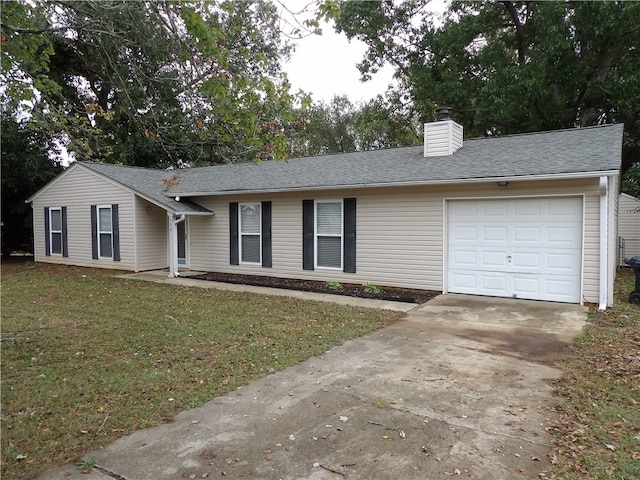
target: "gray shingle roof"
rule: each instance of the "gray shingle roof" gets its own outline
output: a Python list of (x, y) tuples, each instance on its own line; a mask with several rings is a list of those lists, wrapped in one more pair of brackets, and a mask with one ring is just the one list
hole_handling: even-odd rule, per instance
[(158, 205), (176, 214), (206, 214), (211, 213), (208, 209), (182, 198), (180, 202), (175, 201), (174, 196), (168, 196), (164, 179), (170, 179), (175, 175), (175, 171), (168, 171), (136, 167), (120, 166), (109, 164), (103, 164), (84, 162), (78, 162), (83, 166), (95, 172), (111, 179), (130, 189)]
[(578, 174), (616, 170), (620, 169), (623, 125), (608, 125), (595, 127), (465, 140), (462, 148), (451, 156), (437, 157), (423, 157), (423, 146), (408, 147), (291, 159), (287, 162), (266, 161), (259, 164), (235, 164), (179, 170), (180, 182), (169, 189), (171, 195), (201, 195), (240, 192), (311, 189), (368, 185), (419, 184), (457, 181), (461, 182), (490, 178), (507, 178)]
[[(172, 198), (231, 193), (337, 188), (360, 186), (422, 184), (456, 182), (460, 183), (490, 179), (506, 178), (511, 180), (554, 176), (586, 176), (620, 169), (623, 124), (583, 128), (465, 140), (462, 148), (450, 156), (424, 158), (422, 146), (417, 146), (292, 159), (286, 162), (265, 161), (259, 164), (235, 164), (167, 171), (85, 163), (84, 165), (125, 185), (174, 210), (186, 206), (186, 201), (176, 202)], [(162, 179), (174, 179), (168, 187)], [(203, 208), (191, 203), (193, 209)]]

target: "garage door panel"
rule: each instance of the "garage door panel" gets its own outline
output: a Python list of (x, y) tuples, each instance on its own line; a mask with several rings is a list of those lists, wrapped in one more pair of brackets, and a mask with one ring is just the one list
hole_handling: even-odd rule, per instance
[(522, 200), (514, 204), (512, 209), (515, 215), (520, 217), (524, 217), (528, 216), (534, 218), (540, 218), (543, 214), (542, 210), (545, 206), (543, 202), (531, 199), (532, 200)]
[(508, 277), (504, 274), (500, 274), (496, 272), (490, 273), (479, 271), (470, 271), (463, 273), (456, 273), (451, 276), (451, 281), (455, 288), (457, 293), (461, 293), (476, 294), (492, 296), (500, 296), (500, 292), (504, 291), (507, 287)]
[(580, 263), (580, 258), (576, 252), (557, 253), (553, 252), (551, 253), (547, 253), (546, 258), (546, 271), (555, 274), (564, 274), (575, 273), (575, 265)]
[(503, 274), (493, 273), (479, 272), (480, 282), (482, 294), (494, 296), (499, 294), (504, 291), (507, 287), (508, 278)]
[(478, 231), (477, 227), (468, 225), (453, 225), (453, 235), (457, 240), (458, 244), (462, 244), (465, 242), (477, 242), (478, 238)]
[(503, 203), (497, 202), (492, 202), (490, 203), (485, 203), (480, 205), (479, 214), (488, 219), (490, 219), (493, 217), (502, 218), (508, 214), (509, 209), (509, 205)]
[(469, 268), (473, 269), (478, 265), (477, 256), (478, 251), (474, 250), (465, 250), (459, 249), (453, 252), (451, 261), (454, 268), (460, 267), (469, 269)]
[(581, 240), (581, 231), (579, 231), (578, 224), (575, 223), (562, 226), (558, 225), (549, 226), (547, 230), (546, 240), (548, 245), (558, 247), (562, 247), (575, 248), (575, 246), (580, 244)]
[(525, 244), (530, 243), (539, 243), (542, 235), (540, 227), (536, 226), (526, 225), (520, 225), (516, 224), (512, 226), (513, 234), (513, 241), (516, 243), (521, 243)]
[(479, 268), (483, 270), (494, 268), (499, 269), (505, 269), (507, 266), (507, 255), (502, 251), (485, 251), (480, 253), (482, 256), (482, 262)]
[(479, 238), (483, 241), (502, 243), (506, 242), (508, 239), (508, 229), (503, 226), (487, 226), (481, 229), (481, 234)]
[(519, 253), (517, 252), (512, 256), (513, 268), (515, 270), (525, 269), (530, 271), (533, 270), (537, 272), (541, 269), (541, 254), (537, 252), (529, 252)]
[[(549, 198), (478, 200), (472, 201), (464, 200), (448, 202), (448, 290), (452, 292), (522, 298), (551, 300), (580, 303), (582, 247), (582, 197), (557, 197)], [(459, 217), (458, 212), (464, 212), (464, 217)]]
[(527, 276), (515, 275), (513, 277), (513, 292), (518, 298), (522, 298), (534, 296), (540, 292), (541, 288), (541, 281), (539, 277), (530, 275)]
[[(549, 200), (545, 202), (548, 208), (547, 213), (548, 217), (556, 221), (563, 221), (574, 222), (576, 219), (576, 211), (575, 204), (571, 202), (560, 202), (553, 200)], [(581, 199), (577, 198), (575, 199), (581, 203)]]
[(451, 214), (460, 219), (470, 219), (478, 216), (478, 210), (481, 206), (477, 204), (472, 202), (459, 202), (451, 205)]
[(479, 282), (479, 272), (454, 272), (450, 274), (450, 282), (458, 293), (471, 293), (475, 292), (478, 288)]
[(571, 292), (575, 295), (579, 297), (580, 293), (580, 283), (564, 279), (555, 279), (551, 278), (546, 281), (545, 289), (547, 297), (554, 300), (566, 301), (567, 292)]

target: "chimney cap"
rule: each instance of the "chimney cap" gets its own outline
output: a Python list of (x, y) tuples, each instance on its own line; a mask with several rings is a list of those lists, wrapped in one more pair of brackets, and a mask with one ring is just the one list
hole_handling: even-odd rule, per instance
[(450, 116), (452, 109), (451, 107), (443, 106), (444, 107), (439, 107), (435, 109), (436, 117), (436, 121), (439, 121), (450, 120)]

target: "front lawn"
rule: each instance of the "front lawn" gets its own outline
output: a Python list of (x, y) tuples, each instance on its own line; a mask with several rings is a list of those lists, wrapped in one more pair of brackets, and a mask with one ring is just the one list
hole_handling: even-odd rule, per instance
[(170, 421), (180, 411), (197, 406), (271, 372), (299, 362), (397, 320), (401, 314), (387, 311), (358, 308), (279, 297), (174, 286), (115, 278), (112, 271), (22, 262), (2, 265), (2, 479), (27, 479), (54, 465), (80, 459), (83, 455), (135, 430)]
[(592, 312), (584, 332), (572, 346), (571, 358), (562, 363), (563, 377), (557, 385), (560, 402), (557, 406), (562, 418), (555, 430), (556, 436), (554, 455), (556, 478), (570, 480), (597, 479), (640, 480), (640, 306), (629, 304), (627, 300), (630, 292), (634, 290), (634, 276), (629, 269), (623, 269), (617, 276), (615, 305), (604, 312)]

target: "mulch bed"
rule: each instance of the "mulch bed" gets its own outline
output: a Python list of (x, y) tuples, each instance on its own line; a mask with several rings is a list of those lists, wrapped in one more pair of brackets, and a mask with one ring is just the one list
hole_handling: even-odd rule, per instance
[(368, 293), (361, 284), (341, 284), (341, 289), (330, 289), (327, 282), (273, 277), (234, 274), (213, 272), (189, 277), (196, 279), (246, 285), (260, 286), (320, 293), (334, 294), (348, 296), (420, 304), (426, 302), (435, 297), (440, 292), (392, 287), (380, 287), (381, 293)]

